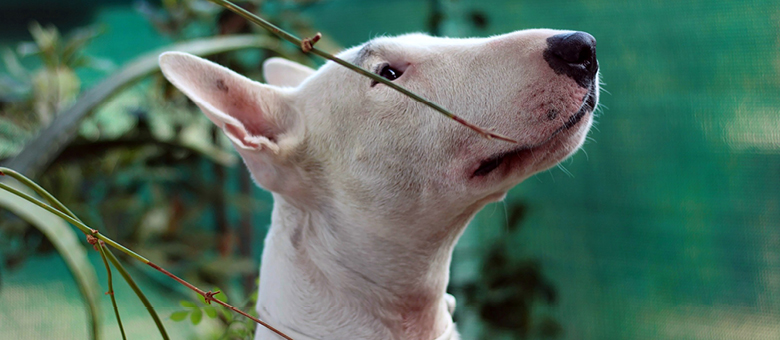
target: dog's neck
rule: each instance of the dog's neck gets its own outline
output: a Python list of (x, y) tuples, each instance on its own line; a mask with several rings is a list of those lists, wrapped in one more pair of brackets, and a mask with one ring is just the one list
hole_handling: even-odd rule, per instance
[[(271, 229), (266, 239), (262, 261), (257, 309), (261, 316), (296, 339), (408, 339), (421, 340), (456, 339), (445, 291), (448, 281), (452, 250), (457, 239), (477, 208), (442, 223), (448, 225), (422, 226), (429, 232), (426, 236), (408, 235), (387, 238), (374, 231), (410, 230), (408, 226), (388, 226), (366, 228), (340, 219), (334, 214), (309, 209), (303, 210), (290, 203), (278, 194), (275, 198)], [(257, 339), (276, 339), (262, 334), (269, 333), (260, 331)]]

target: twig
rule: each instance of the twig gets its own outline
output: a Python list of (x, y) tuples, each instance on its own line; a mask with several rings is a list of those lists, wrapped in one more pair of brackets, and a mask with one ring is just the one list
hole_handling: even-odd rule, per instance
[(316, 35), (310, 38), (304, 38), (301, 43), (301, 49), (304, 53), (308, 53), (312, 50), (315, 43), (319, 41), (322, 37), (322, 35), (319, 31)]
[(374, 80), (394, 89), (415, 100), (434, 109), (449, 118), (476, 132), (486, 138), (500, 140), (517, 144), (518, 141), (505, 136), (477, 126), (454, 114), (436, 103), (422, 97), (413, 92), (382, 77), (341, 59), (329, 53), (323, 51), (313, 46), (317, 39), (312, 38), (308, 41), (304, 41), (250, 12), (238, 6), (227, 0), (209, 0), (232, 11), (240, 15), (246, 19), (264, 28), (282, 38), (301, 47), (303, 52), (308, 53), (310, 52), (324, 58), (332, 61), (349, 69)]
[(121, 319), (116, 300), (113, 288), (112, 277), (112, 272), (109, 264), (108, 264), (106, 252), (109, 251), (102, 242), (98, 240), (96, 245), (96, 249), (100, 251), (101, 257), (104, 264), (107, 272), (107, 276), (108, 290), (106, 294), (110, 296), (115, 314), (117, 321), (123, 340), (127, 339)]
[[(262, 325), (287, 340), (293, 339), (270, 325), (214, 297), (219, 292), (204, 291), (153, 263), (144, 257), (101, 234), (95, 229), (88, 227), (49, 193), (32, 181), (15, 171), (4, 167), (0, 167), (0, 176), (9, 175), (37, 192), (48, 200), (51, 204), (62, 208), (61, 210), (45, 204), (29, 195), (4, 183), (0, 182), (0, 188), (18, 196), (60, 217), (78, 228), (89, 237), (93, 237), (119, 250), (170, 277), (204, 297), (207, 302), (213, 301)], [(128, 282), (150, 312), (158, 326), (162, 326), (161, 322), (143, 294), (139, 294), (140, 290), (112, 253), (108, 250), (105, 254)], [(163, 338), (168, 339), (167, 334), (163, 333)]]
[(166, 331), (162, 322), (151, 303), (146, 297), (134, 280), (112, 252), (106, 251), (107, 256), (109, 260), (119, 272), (143, 304), (152, 318), (160, 332), (162, 337), (167, 340), (170, 339)]
[(218, 299), (214, 297), (219, 291), (215, 292), (211, 291), (204, 291), (184, 280), (151, 262), (147, 262), (146, 264), (159, 271), (194, 291), (205, 298), (206, 303), (211, 304), (212, 301), (230, 309), (252, 320), (288, 340), (293, 340), (293, 339), (270, 325)]
[[(89, 228), (84, 225), (89, 232), (84, 229), (80, 228), (86, 235), (88, 242), (93, 245), (101, 244), (101, 256), (105, 256), (109, 259), (141, 301), (154, 321), (160, 333), (164, 340), (170, 340), (166, 330), (159, 317), (150, 302), (143, 293), (126, 270), (100, 239), (97, 230)], [(34, 182), (17, 172), (8, 168), (0, 167), (0, 175), (4, 176), (8, 175), (23, 184), (32, 189), (38, 194), (49, 202), (52, 206), (56, 207), (57, 211), (52, 211), (50, 207), (31, 197), (20, 196), (31, 202), (65, 219), (73, 224), (72, 222), (57, 213), (61, 213), (83, 225), (83, 222), (71, 211), (51, 194)], [(109, 291), (112, 292), (111, 296), (118, 322), (124, 338), (124, 333), (123, 326), (119, 317), (118, 311), (112, 289), (111, 274), (110, 268), (106, 265), (108, 273), (109, 283)], [(3, 183), (0, 183), (0, 187), (8, 191), (8, 187)], [(15, 189), (11, 188), (13, 193), (19, 196)], [(103, 258), (104, 264), (106, 258)]]

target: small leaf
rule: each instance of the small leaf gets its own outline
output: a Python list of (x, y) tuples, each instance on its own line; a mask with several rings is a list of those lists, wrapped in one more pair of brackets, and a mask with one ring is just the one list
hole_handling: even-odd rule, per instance
[(55, 67), (58, 65), (57, 58), (57, 47), (60, 43), (61, 38), (59, 32), (53, 25), (49, 25), (45, 28), (36, 22), (30, 24), (29, 30), (35, 42), (42, 53), (41, 58), (47, 67)]
[(34, 43), (32, 42), (23, 42), (19, 44), (17, 48), (17, 52), (21, 58), (37, 54), (41, 52), (40, 48)]
[(19, 60), (9, 47), (2, 50), (2, 58), (5, 64), (7, 71), (12, 75), (18, 79), (22, 79), (29, 78), (28, 72), (21, 64)]
[(201, 309), (194, 309), (191, 314), (190, 317), (190, 319), (193, 325), (198, 325), (202, 319), (202, 313)]
[(206, 307), (202, 309), (208, 317), (213, 319), (217, 317), (217, 312), (216, 308), (212, 307)]
[(197, 306), (193, 303), (189, 301), (183, 300), (178, 303), (183, 307), (188, 308), (196, 308)]
[(74, 30), (65, 40), (65, 43), (62, 49), (62, 57), (66, 63), (73, 60), (72, 58), (82, 50), (96, 37), (101, 34), (103, 30), (97, 27), (86, 27)]
[(185, 319), (189, 313), (189, 311), (176, 311), (170, 315), (170, 319), (177, 322), (181, 321)]
[(207, 304), (204, 296), (199, 294), (197, 294), (197, 297), (200, 302), (204, 304)]

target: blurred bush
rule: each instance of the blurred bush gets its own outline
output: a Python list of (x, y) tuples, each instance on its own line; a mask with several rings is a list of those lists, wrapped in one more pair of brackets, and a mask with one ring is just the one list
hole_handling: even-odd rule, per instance
[[(238, 162), (229, 143), (196, 107), (159, 75), (155, 74), (117, 93), (80, 121), (75, 137), (57, 153), (45, 164), (35, 179), (90, 225), (196, 285), (244, 288), (235, 295), (246, 297), (248, 307), (256, 284), (258, 250), (250, 247), (261, 243), (262, 235), (253, 232), (253, 213), (270, 210), (269, 202), (253, 195), (253, 185), (243, 167), (234, 167)], [(100, 31), (97, 27), (80, 28), (63, 37), (55, 26), (32, 23), (29, 30), (35, 41), (21, 43), (15, 50), (5, 49), (2, 56), (7, 72), (0, 76), (0, 159), (11, 160), (51, 124), (58, 114), (74, 105), (84, 89), (76, 71), (89, 66), (107, 74), (117, 68), (109, 62), (83, 52)], [(136, 7), (160, 33), (178, 41), (214, 36), (253, 33), (275, 39), (266, 32), (257, 31), (241, 18), (206, 1), (163, 1), (162, 6), (141, 2)], [(53, 251), (51, 244), (40, 232), (4, 209), (0, 214), (0, 255), (7, 269), (17, 268), (31, 256)], [(214, 60), (258, 79), (262, 59), (279, 54), (304, 62), (294, 47), (279, 49), (216, 54)], [(271, 19), (285, 26), (291, 23), (301, 28), (306, 24), (294, 14), (296, 6), (305, 6), (312, 1), (285, 2), (284, 9)], [(173, 281), (158, 281), (154, 275), (147, 277), (183, 297), (191, 296)], [(218, 319), (229, 337), (236, 324), (231, 316), (221, 313)], [(256, 10), (260, 5), (277, 6), (281, 1), (243, 2), (246, 8)], [(138, 273), (149, 273), (145, 268), (139, 268)]]

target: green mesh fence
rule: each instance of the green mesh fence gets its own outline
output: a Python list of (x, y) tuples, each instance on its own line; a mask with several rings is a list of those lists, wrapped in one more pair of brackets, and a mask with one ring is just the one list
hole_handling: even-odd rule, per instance
[[(527, 207), (520, 231), (511, 234), (514, 255), (535, 259), (559, 296), (550, 311), (568, 339), (780, 339), (780, 232), (780, 21), (780, 5), (776, 2), (650, 1), (618, 2), (593, 1), (567, 2), (507, 1), (501, 4), (474, 2), (468, 5), (484, 10), (491, 22), (486, 34), (531, 27), (553, 27), (588, 31), (598, 39), (598, 55), (606, 91), (601, 98), (604, 109), (584, 150), (564, 165), (572, 177), (557, 169), (530, 178), (513, 191), (507, 201), (508, 210), (520, 203)], [(459, 249), (458, 259), (477, 256), (491, 240), (506, 234), (504, 217), (500, 209), (486, 209), (465, 236), (475, 248)], [(456, 259), (453, 271), (457, 273), (460, 267)]]
[[(561, 338), (565, 339), (780, 339), (780, 140), (780, 4), (776, 1), (723, 2), (707, 1), (398, 1), (372, 2), (343, 0), (319, 3), (305, 10), (315, 26), (346, 47), (378, 35), (430, 30), (450, 36), (491, 35), (527, 28), (545, 27), (586, 31), (596, 36), (604, 90), (601, 97), (602, 110), (583, 150), (559, 167), (533, 177), (512, 190), (506, 202), (489, 206), (474, 220), (456, 249), (452, 270), (452, 291), (458, 298), (457, 321), (465, 339)], [(0, 292), (0, 316), (16, 313), (30, 302), (7, 292), (20, 292), (30, 280), (11, 277)], [(131, 39), (134, 34), (149, 35), (140, 19), (135, 29), (113, 30), (108, 37)], [(115, 17), (132, 17), (130, 6), (110, 8)], [(0, 326), (36, 328), (35, 332), (14, 334), (41, 334), (35, 323), (11, 324), (0, 321)], [(73, 325), (51, 322), (45, 324), (55, 335)], [(60, 308), (83, 308), (73, 298)], [(70, 280), (63, 271), (49, 280)], [(16, 301), (13, 308), (3, 302)], [(109, 50), (97, 54), (112, 55)]]

